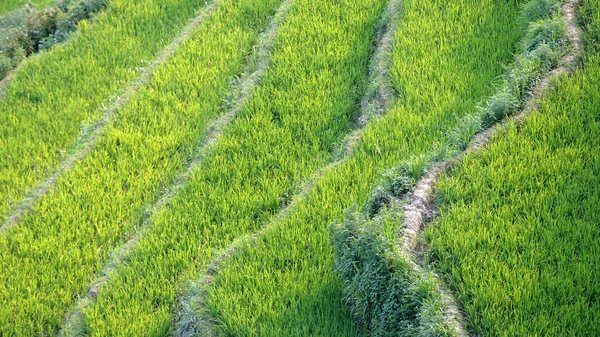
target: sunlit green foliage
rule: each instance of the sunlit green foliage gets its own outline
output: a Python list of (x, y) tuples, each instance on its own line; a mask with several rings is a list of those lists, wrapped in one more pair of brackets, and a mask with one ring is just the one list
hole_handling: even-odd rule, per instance
[[(17, 225), (0, 234), (0, 336), (55, 335), (68, 313), (118, 248), (134, 236), (141, 238), (130, 256), (119, 262), (82, 313), (85, 331), (92, 335), (164, 336), (172, 332), (179, 297), (213, 258), (236, 239), (267, 229), (226, 256), (203, 300), (202, 315), (214, 319), (214, 327), (223, 336), (282, 336), (443, 335), (449, 331), (441, 320), (442, 304), (427, 273), (412, 273), (409, 260), (394, 248), (402, 215), (396, 200), (411, 188), (430, 165), (462, 150), (475, 133), (520, 109), (532, 86), (568, 51), (559, 0), (404, 0), (391, 55), (391, 81), (397, 98), (382, 117), (369, 120), (352, 155), (318, 177), (304, 195), (299, 186), (343, 152), (337, 148), (356, 125), (362, 97), (373, 97), (376, 84), (366, 80), (386, 0), (294, 0), (283, 24), (278, 28), (269, 68), (242, 109), (164, 209), (150, 215), (149, 210), (187, 168), (208, 132), (207, 126), (231, 107), (239, 74), (256, 64), (258, 38), (282, 0), (222, 0), (210, 16), (118, 111), (88, 155), (74, 165)], [(509, 126), (482, 155), (471, 155), (441, 184), (442, 217), (428, 234), (437, 264), (464, 302), (471, 329), (486, 336), (600, 334), (597, 295), (600, 284), (598, 214), (600, 75), (600, 5), (590, 1), (582, 10), (581, 22), (587, 25), (585, 69), (562, 80), (537, 111), (520, 128)], [(23, 61), (0, 99), (0, 224), (35, 185), (49, 176), (82, 142), (103, 113), (207, 1), (184, 0), (111, 0), (109, 8), (92, 21), (82, 20), (70, 40)], [(343, 248), (336, 275), (329, 225), (339, 223), (333, 242)], [(20, 1), (1, 1), (0, 13), (23, 5)], [(17, 65), (10, 59), (0, 59), (0, 73)], [(362, 205), (357, 213), (342, 213), (353, 205)], [(19, 62), (27, 54), (23, 48), (14, 55)], [(276, 216), (295, 197), (294, 206)]]
[(0, 223), (5, 220), (8, 212), (16, 206), (36, 183), (48, 176), (72, 151), (77, 142), (102, 115), (103, 111), (128, 83), (136, 78), (140, 72), (188, 21), (202, 5), (195, 0), (142, 0), (138, 1), (112, 0), (109, 7), (87, 30), (81, 29), (66, 43), (31, 57), (21, 65), (0, 99)]
[(393, 54), (393, 82), (400, 99), (387, 115), (368, 126), (353, 157), (318, 180), (312, 190), (298, 201), (287, 216), (276, 222), (251, 245), (246, 245), (223, 263), (207, 296), (208, 308), (222, 327), (224, 335), (248, 336), (252, 335), (271, 336), (354, 336), (356, 332), (348, 330), (331, 331), (335, 321), (348, 322), (347, 314), (340, 315), (343, 299), (342, 284), (333, 271), (333, 252), (329, 240), (328, 225), (343, 221), (343, 210), (355, 203), (362, 205), (366, 202), (383, 171), (417, 156), (427, 154), (446, 140), (447, 130), (455, 126), (459, 117), (474, 112), (479, 101), (495, 92), (492, 83), (504, 70), (501, 64), (508, 64), (520, 35), (519, 4), (512, 1), (468, 1), (450, 2), (441, 1), (405, 1), (404, 16), (398, 29)]
[(248, 53), (253, 47), (259, 33), (266, 25), (278, 1), (246, 0), (242, 1), (224, 1), (216, 12), (180, 47), (175, 55), (156, 70), (149, 85), (141, 89), (131, 102), (120, 110), (118, 118), (110, 125), (90, 155), (59, 180), (55, 189), (45, 196), (29, 215), (0, 238), (0, 290), (0, 329), (3, 333), (27, 336), (43, 332), (54, 333), (79, 295), (83, 295), (94, 276), (104, 265), (112, 252), (134, 232), (141, 221), (143, 212), (148, 205), (154, 203), (162, 187), (172, 184), (176, 173), (182, 170), (206, 133), (206, 125), (222, 113), (223, 99), (230, 92), (232, 79), (240, 73)]
[[(205, 266), (215, 251), (228, 245), (235, 238), (260, 228), (285, 204), (300, 182), (330, 159), (333, 148), (350, 129), (365, 85), (367, 63), (374, 35), (374, 26), (382, 12), (384, 1), (329, 0), (325, 1), (298, 0), (293, 3), (284, 23), (280, 28), (272, 52), (271, 67), (239, 115), (193, 175), (188, 187), (162, 212), (155, 216), (152, 228), (142, 234), (141, 239), (129, 262), (117, 269), (104, 289), (99, 293), (97, 302), (86, 311), (91, 331), (100, 335), (129, 330), (134, 335), (160, 334), (170, 327), (173, 317), (173, 303), (185, 280), (196, 276), (196, 268)], [(328, 322), (306, 322), (306, 329), (317, 329), (328, 336), (338, 332), (353, 333), (354, 329), (341, 302), (336, 311), (327, 312)], [(233, 335), (241, 335), (244, 331), (235, 331)]]
[(441, 179), (438, 198), (443, 215), (427, 233), (438, 268), (457, 292), (467, 314), (470, 327), (475, 333), (486, 336), (511, 336), (526, 335), (549, 336), (594, 336), (600, 334), (600, 306), (597, 302), (600, 276), (600, 208), (600, 151), (600, 55), (597, 48), (600, 29), (600, 4), (594, 1), (587, 1), (581, 12), (581, 22), (587, 25), (584, 38), (587, 51), (582, 68), (570, 76), (563, 76), (541, 102), (540, 107), (519, 126), (511, 125), (500, 133), (482, 153), (466, 157), (451, 175)]

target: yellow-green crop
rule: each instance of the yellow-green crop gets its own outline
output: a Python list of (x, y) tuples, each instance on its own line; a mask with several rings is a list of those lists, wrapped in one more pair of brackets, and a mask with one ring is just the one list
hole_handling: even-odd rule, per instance
[[(351, 129), (365, 87), (368, 58), (375, 35), (374, 28), (383, 9), (384, 0), (357, 1), (351, 0), (294, 0), (285, 21), (280, 27), (273, 49), (269, 71), (236, 119), (227, 129), (210, 154), (192, 175), (189, 186), (155, 217), (151, 229), (142, 233), (138, 246), (127, 262), (109, 276), (110, 280), (98, 294), (96, 303), (90, 306), (86, 312), (91, 334), (107, 335), (123, 332), (135, 335), (161, 335), (172, 325), (177, 295), (187, 279), (196, 277), (196, 268), (204, 266), (216, 251), (228, 245), (237, 237), (259, 229), (290, 200), (300, 182), (331, 160), (333, 149)], [(330, 331), (354, 331), (349, 321), (331, 320), (332, 326), (323, 326)], [(345, 312), (340, 302), (342, 317)]]
[(597, 300), (600, 284), (600, 188), (600, 51), (600, 4), (596, 1), (585, 1), (579, 21), (585, 24), (584, 40), (587, 51), (582, 68), (570, 76), (563, 76), (556, 82), (556, 88), (545, 95), (538, 109), (517, 126), (513, 124), (497, 135), (482, 153), (468, 156), (447, 176), (442, 179), (439, 186), (438, 203), (442, 212), (441, 216), (428, 231), (428, 238), (437, 267), (456, 291), (467, 315), (470, 329), (477, 334), (487, 336), (596, 336), (600, 334), (600, 305)]
[(493, 82), (504, 70), (502, 65), (510, 62), (515, 44), (520, 39), (519, 3), (514, 1), (416, 1), (405, 1), (404, 16), (397, 31), (393, 54), (392, 80), (400, 98), (394, 107), (381, 119), (372, 121), (365, 131), (354, 156), (319, 179), (312, 190), (299, 200), (286, 216), (271, 224), (271, 228), (252, 243), (233, 253), (216, 272), (213, 286), (209, 288), (206, 301), (223, 335), (248, 336), (352, 336), (357, 332), (348, 328), (352, 321), (344, 307), (341, 281), (333, 273), (333, 253), (327, 228), (333, 223), (341, 221), (344, 210), (355, 202), (362, 206), (383, 171), (415, 156), (427, 154), (446, 140), (446, 131), (457, 124), (457, 118), (474, 111), (479, 101), (494, 92)]
[(48, 193), (18, 225), (7, 230), (0, 238), (0, 331), (8, 335), (27, 336), (56, 333), (68, 310), (84, 292), (115, 249), (136, 231), (145, 214), (145, 208), (154, 203), (164, 186), (172, 184), (178, 172), (184, 169), (206, 132), (207, 123), (222, 114), (223, 99), (229, 95), (233, 78), (239, 75), (260, 31), (265, 27), (279, 0), (255, 0), (233, 1), (222, 1), (219, 6), (178, 50), (172, 57), (156, 69), (149, 84), (141, 89), (119, 113), (89, 155), (58, 181), (55, 188)]
[(64, 44), (29, 58), (21, 64), (0, 99), (0, 223), (4, 222), (7, 216), (39, 182), (44, 181), (76, 148), (79, 140), (85, 138), (115, 97), (140, 74), (142, 68), (148, 66), (157, 54), (188, 21), (203, 4), (193, 0), (178, 1), (172, 0), (144, 0), (136, 1), (114, 0), (106, 11), (85, 30), (79, 30), (76, 35)]

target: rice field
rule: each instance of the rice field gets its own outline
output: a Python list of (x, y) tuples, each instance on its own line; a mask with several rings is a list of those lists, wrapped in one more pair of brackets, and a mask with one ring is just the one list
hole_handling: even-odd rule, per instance
[(31, 0), (27, 1), (23, 0), (3, 0), (0, 4), (0, 14), (6, 13), (12, 10), (18, 9), (22, 7), (27, 4), (31, 4), (38, 8), (43, 8), (49, 5), (52, 5), (56, 2), (52, 0)]
[(106, 119), (105, 115), (115, 115), (117, 98), (127, 92), (128, 87), (138, 84), (136, 80), (162, 50), (203, 6), (195, 1), (183, 1), (161, 2), (144, 0), (135, 2), (125, 1), (111, 1), (109, 8), (93, 23), (77, 32), (76, 36), (62, 45), (32, 57), (21, 65), (10, 80), (3, 84), (3, 96), (0, 101), (0, 170), (0, 221), (4, 222), (12, 211), (18, 208), (31, 190), (60, 168), (61, 163), (68, 159)]
[(470, 326), (474, 333), (498, 336), (535, 335), (544, 336), (591, 336), (600, 334), (600, 308), (597, 302), (600, 268), (596, 262), (600, 252), (598, 173), (600, 159), (597, 150), (600, 146), (600, 81), (600, 56), (597, 43), (600, 30), (600, 5), (590, 2), (582, 10), (586, 30), (584, 68), (557, 80), (554, 89), (544, 96), (537, 110), (517, 126), (513, 123), (495, 137), (489, 147), (479, 154), (468, 156), (448, 175), (441, 178), (437, 199), (442, 211), (439, 218), (426, 233), (432, 249), (433, 260), (455, 290), (463, 306)]
[[(0, 83), (0, 336), (591, 336), (600, 334), (599, 282), (600, 160), (600, 5), (594, 0), (321, 0), (210, 0), (204, 1), (110, 0), (107, 7), (77, 23), (73, 33), (21, 60)], [(26, 5), (21, 0), (0, 3), (0, 22), (13, 13)], [(61, 1), (32, 1), (37, 8), (68, 6)], [(34, 30), (24, 34), (35, 42)]]

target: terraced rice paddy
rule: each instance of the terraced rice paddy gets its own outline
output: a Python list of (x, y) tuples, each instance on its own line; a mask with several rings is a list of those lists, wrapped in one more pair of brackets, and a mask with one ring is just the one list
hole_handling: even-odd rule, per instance
[(0, 14), (3, 14), (12, 10), (20, 8), (27, 4), (31, 4), (38, 8), (43, 8), (49, 5), (53, 5), (55, 2), (51, 0), (35, 0), (31, 1), (19, 0), (3, 0), (0, 4)]
[[(600, 109), (600, 4), (589, 0), (428, 0), (299, 0), (113, 1), (91, 21), (84, 21), (67, 41), (25, 59), (0, 86), (0, 336), (583, 336), (600, 334), (600, 309), (597, 304), (600, 248), (599, 135)], [(0, 4), (0, 15), (23, 5), (18, 0)]]
[(464, 308), (473, 332), (498, 336), (510, 336), (530, 334), (549, 336), (578, 335), (600, 335), (600, 309), (597, 299), (600, 268), (596, 262), (600, 245), (598, 174), (600, 160), (597, 150), (600, 146), (600, 88), (598, 79), (600, 68), (597, 39), (600, 28), (599, 3), (587, 3), (583, 10), (586, 29), (584, 69), (558, 79), (553, 90), (543, 97), (537, 110), (518, 125), (511, 124), (495, 137), (489, 147), (480, 153), (467, 156), (453, 172), (440, 181), (438, 199), (443, 211), (439, 220), (430, 228), (428, 235), (435, 261), (455, 289)]
[(0, 221), (4, 222), (10, 213), (19, 207), (29, 192), (55, 172), (65, 160), (69, 157), (115, 114), (120, 105), (118, 97), (139, 86), (144, 79), (138, 79), (144, 70), (202, 6), (195, 1), (154, 2), (150, 1), (112, 1), (108, 10), (87, 30), (80, 30), (75, 37), (63, 45), (33, 57), (23, 63), (14, 76), (6, 85), (0, 104), (0, 125), (1, 129), (0, 148)]

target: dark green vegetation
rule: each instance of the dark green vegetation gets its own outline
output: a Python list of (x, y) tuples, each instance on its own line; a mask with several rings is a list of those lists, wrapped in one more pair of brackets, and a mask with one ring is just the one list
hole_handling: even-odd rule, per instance
[(371, 336), (379, 337), (390, 336), (454, 336), (453, 328), (444, 319), (444, 308), (446, 304), (431, 273), (423, 272), (415, 266), (410, 256), (401, 252), (396, 246), (403, 228), (397, 224), (402, 224), (400, 199), (391, 199), (373, 218), (351, 209), (347, 212), (344, 224), (332, 226), (332, 244), (336, 251), (334, 268), (344, 282), (344, 291), (347, 295), (346, 300), (350, 306), (357, 321)]
[(600, 307), (598, 303), (600, 275), (600, 211), (600, 154), (600, 49), (600, 4), (589, 0), (581, 10), (581, 22), (585, 27), (584, 38), (586, 52), (581, 69), (571, 76), (563, 76), (541, 102), (539, 109), (517, 126), (511, 125), (500, 133), (483, 153), (467, 156), (451, 174), (440, 181), (438, 200), (443, 215), (427, 233), (437, 267), (456, 291), (467, 315), (469, 326), (475, 333), (487, 336), (537, 335), (542, 336), (594, 336), (600, 334)]

